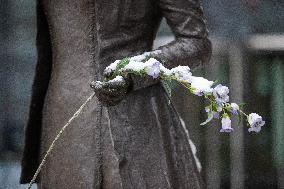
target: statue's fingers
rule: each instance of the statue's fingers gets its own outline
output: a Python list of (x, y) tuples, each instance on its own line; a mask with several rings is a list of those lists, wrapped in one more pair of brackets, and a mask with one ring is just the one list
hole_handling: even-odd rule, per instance
[(90, 87), (95, 90), (99, 90), (103, 88), (103, 83), (99, 81), (93, 81), (90, 83)]
[(100, 90), (101, 94), (102, 94), (112, 97), (112, 98), (126, 94), (126, 91), (128, 90), (124, 89), (112, 88), (108, 88), (106, 89), (102, 89)]
[(122, 88), (127, 84), (125, 79), (121, 79), (123, 80), (113, 81), (106, 82), (103, 84), (103, 88), (117, 89)]
[(123, 96), (113, 96), (105, 93), (101, 91), (101, 92), (96, 94), (96, 95), (98, 99), (102, 104), (104, 106), (113, 106), (119, 103), (123, 98)]
[(108, 78), (112, 76), (114, 72), (114, 71), (109, 69), (105, 69), (103, 73), (104, 77)]

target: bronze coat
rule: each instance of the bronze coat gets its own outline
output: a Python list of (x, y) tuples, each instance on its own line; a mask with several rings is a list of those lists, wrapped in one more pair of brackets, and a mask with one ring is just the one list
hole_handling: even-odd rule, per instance
[[(173, 67), (179, 65), (186, 65), (193, 67), (208, 62), (211, 52), (211, 45), (208, 39), (201, 5), (199, 0), (55, 0), (44, 0), (37, 3), (37, 38), (38, 60), (33, 88), (29, 119), (26, 129), (26, 136), (22, 167), (21, 183), (29, 182), (37, 167), (42, 156), (58, 131), (66, 122), (80, 105), (92, 92), (88, 84), (95, 79), (101, 79), (104, 68), (115, 60), (152, 50), (152, 45), (162, 17), (165, 17), (175, 36), (175, 40), (169, 44), (161, 47), (157, 58), (165, 60), (168, 67)], [(173, 107), (167, 103), (168, 99), (161, 85), (148, 82), (135, 81), (133, 89), (119, 105), (108, 108), (102, 107), (96, 98), (89, 104), (82, 114), (62, 136), (41, 173), (39, 184), (41, 188), (201, 188), (200, 176), (197, 171), (187, 137), (181, 124), (177, 113)]]

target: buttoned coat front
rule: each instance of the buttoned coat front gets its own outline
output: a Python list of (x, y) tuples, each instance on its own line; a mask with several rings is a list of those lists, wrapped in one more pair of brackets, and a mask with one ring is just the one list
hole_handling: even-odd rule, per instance
[[(155, 55), (157, 59), (164, 61), (169, 68), (179, 65), (186, 65), (193, 67), (208, 62), (211, 52), (211, 46), (208, 38), (201, 5), (199, 0), (49, 0), (42, 0), (37, 2), (37, 38), (38, 60), (35, 77), (29, 118), (26, 130), (25, 148), (23, 157), (21, 183), (29, 182), (37, 167), (40, 160), (57, 133), (75, 111), (92, 92), (88, 84), (93, 80), (100, 80), (105, 67), (115, 60), (140, 54), (152, 50), (153, 41), (162, 18), (165, 17), (175, 36), (175, 41), (159, 48), (159, 53)], [(168, 103), (168, 98), (160, 83), (146, 82), (138, 79), (133, 82), (133, 88), (118, 105), (109, 108), (103, 107), (97, 99), (92, 100), (80, 116), (64, 133), (46, 162), (38, 181), (40, 188), (72, 188), (186, 188), (202, 188), (201, 182), (190, 147), (187, 134), (173, 106)]]

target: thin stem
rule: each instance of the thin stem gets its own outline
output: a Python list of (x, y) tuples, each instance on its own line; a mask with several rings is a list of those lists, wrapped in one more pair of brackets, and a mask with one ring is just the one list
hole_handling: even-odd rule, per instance
[(248, 116), (246, 113), (239, 109), (239, 112), (246, 116), (247, 118)]
[(45, 163), (47, 158), (50, 154), (54, 148), (57, 141), (61, 136), (66, 128), (70, 125), (75, 118), (77, 118), (82, 111), (83, 109), (86, 105), (95, 95), (95, 93), (92, 94), (92, 95), (88, 97), (88, 98), (80, 107), (68, 121), (61, 129), (52, 142), (44, 156), (33, 177), (29, 184), (28, 189), (31, 189), (32, 186), (41, 170)]

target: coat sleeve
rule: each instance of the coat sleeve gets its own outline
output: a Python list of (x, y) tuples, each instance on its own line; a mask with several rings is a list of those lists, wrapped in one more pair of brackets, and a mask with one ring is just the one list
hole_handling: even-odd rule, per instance
[[(154, 56), (157, 60), (164, 62), (166, 68), (171, 68), (175, 67), (179, 65), (188, 66), (192, 69), (205, 64), (209, 62), (212, 50), (211, 43), (208, 38), (208, 31), (206, 26), (202, 8), (200, 0), (159, 0), (158, 5), (161, 11), (163, 17), (165, 17), (168, 25), (169, 25), (176, 39), (170, 43), (165, 45), (158, 48)], [(146, 87), (158, 82), (155, 80), (150, 80), (146, 82), (141, 82), (135, 80), (133, 88), (138, 89)]]
[(37, 23), (37, 34), (36, 38), (37, 54), (37, 60), (36, 71), (34, 80), (32, 88), (32, 96), (30, 105), (29, 116), (27, 124), (25, 130), (25, 145), (22, 160), (22, 166), (20, 182), (22, 184), (29, 183), (33, 176), (39, 164), (40, 149), (41, 127), (42, 111), (45, 97), (47, 90), (52, 68), (52, 62), (51, 47), (50, 36), (47, 21), (43, 10), (41, 5), (38, 0), (36, 9)]

